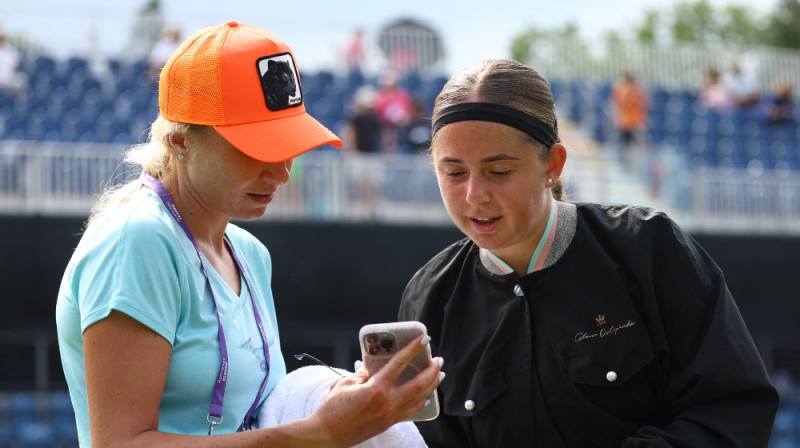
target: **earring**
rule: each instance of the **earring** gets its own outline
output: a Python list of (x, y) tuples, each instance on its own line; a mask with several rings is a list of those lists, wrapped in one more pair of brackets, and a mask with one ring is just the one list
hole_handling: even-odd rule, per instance
[(183, 154), (178, 154), (178, 160), (184, 160), (184, 158), (185, 158)]
[(553, 179), (552, 178), (548, 178), (547, 180), (547, 184), (549, 185), (553, 183)]

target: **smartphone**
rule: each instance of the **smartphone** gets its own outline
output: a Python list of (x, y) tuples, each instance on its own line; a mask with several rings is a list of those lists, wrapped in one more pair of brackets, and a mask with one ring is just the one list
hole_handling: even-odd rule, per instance
[[(383, 323), (365, 325), (359, 332), (359, 337), (362, 356), (362, 360), (370, 376), (379, 371), (391, 358), (397, 352), (420, 335), (427, 334), (426, 327), (420, 322), (410, 321)], [(394, 385), (399, 385), (414, 377), (417, 373), (426, 368), (433, 361), (429, 344), (424, 350), (416, 355), (397, 379)], [(421, 410), (408, 418), (409, 421), (423, 421), (435, 419), (439, 413), (439, 404), (436, 389), (428, 398), (428, 404)]]

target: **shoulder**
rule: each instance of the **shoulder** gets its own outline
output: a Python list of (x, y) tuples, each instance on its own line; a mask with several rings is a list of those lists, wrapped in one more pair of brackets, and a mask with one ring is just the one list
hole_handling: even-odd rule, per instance
[(268, 254), (268, 250), (264, 244), (250, 232), (233, 223), (229, 223), (226, 229), (226, 235), (232, 243), (243, 250), (253, 253)]
[(233, 223), (229, 223), (226, 229), (226, 235), (236, 252), (240, 254), (241, 261), (253, 269), (270, 272), (272, 264), (271, 255), (265, 245), (257, 238), (253, 234)]
[(439, 271), (453, 265), (460, 265), (467, 256), (473, 251), (477, 251), (477, 247), (471, 239), (467, 238), (463, 238), (447, 247), (434, 256), (425, 264), (420, 269), (421, 272), (432, 272)]
[(406, 288), (407, 291), (420, 289), (425, 290), (429, 290), (434, 288), (438, 285), (447, 284), (462, 271), (468, 259), (473, 255), (477, 261), (478, 246), (468, 238), (464, 238), (447, 247), (434, 256), (426, 263), (413, 275)]
[(664, 212), (647, 207), (618, 205), (578, 204), (578, 232), (597, 242), (614, 257), (632, 270), (650, 270), (666, 277), (675, 277), (672, 281), (689, 285), (693, 282), (697, 292), (717, 283), (722, 277), (722, 272), (712, 258), (689, 233), (684, 230)]
[(134, 193), (126, 203), (105, 214), (98, 216), (86, 230), (82, 242), (87, 241), (96, 243), (101, 241), (119, 243), (126, 241), (135, 246), (147, 246), (150, 250), (154, 243), (159, 241), (171, 246), (176, 239), (177, 226), (162, 206), (156, 195), (146, 190), (142, 190)]
[(622, 238), (631, 239), (646, 238), (652, 234), (668, 230), (682, 232), (674, 221), (664, 212), (650, 207), (627, 205), (616, 205), (588, 203), (577, 203), (576, 206), (579, 222), (597, 231), (617, 235)]

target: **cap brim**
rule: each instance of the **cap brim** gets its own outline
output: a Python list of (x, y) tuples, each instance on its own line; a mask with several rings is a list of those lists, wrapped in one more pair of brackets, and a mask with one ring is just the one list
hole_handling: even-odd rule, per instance
[(264, 162), (278, 162), (290, 159), (318, 147), (328, 144), (340, 149), (343, 143), (338, 137), (306, 112), (299, 114), (279, 119), (261, 122), (226, 126), (214, 126), (215, 130), (229, 142), (242, 152), (255, 159)]

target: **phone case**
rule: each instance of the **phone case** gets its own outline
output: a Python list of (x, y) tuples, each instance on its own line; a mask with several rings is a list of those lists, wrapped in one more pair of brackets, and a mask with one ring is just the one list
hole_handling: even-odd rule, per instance
[[(359, 332), (359, 338), (363, 362), (370, 376), (379, 371), (391, 358), (397, 352), (418, 336), (427, 333), (424, 324), (414, 321), (384, 323), (364, 325)], [(430, 347), (426, 346), (425, 350), (415, 356), (398, 378), (395, 384), (399, 385), (414, 377), (417, 373), (427, 367), (432, 360)], [(411, 421), (422, 421), (435, 419), (439, 413), (439, 404), (436, 389), (429, 397), (430, 402), (420, 411), (407, 419)]]

